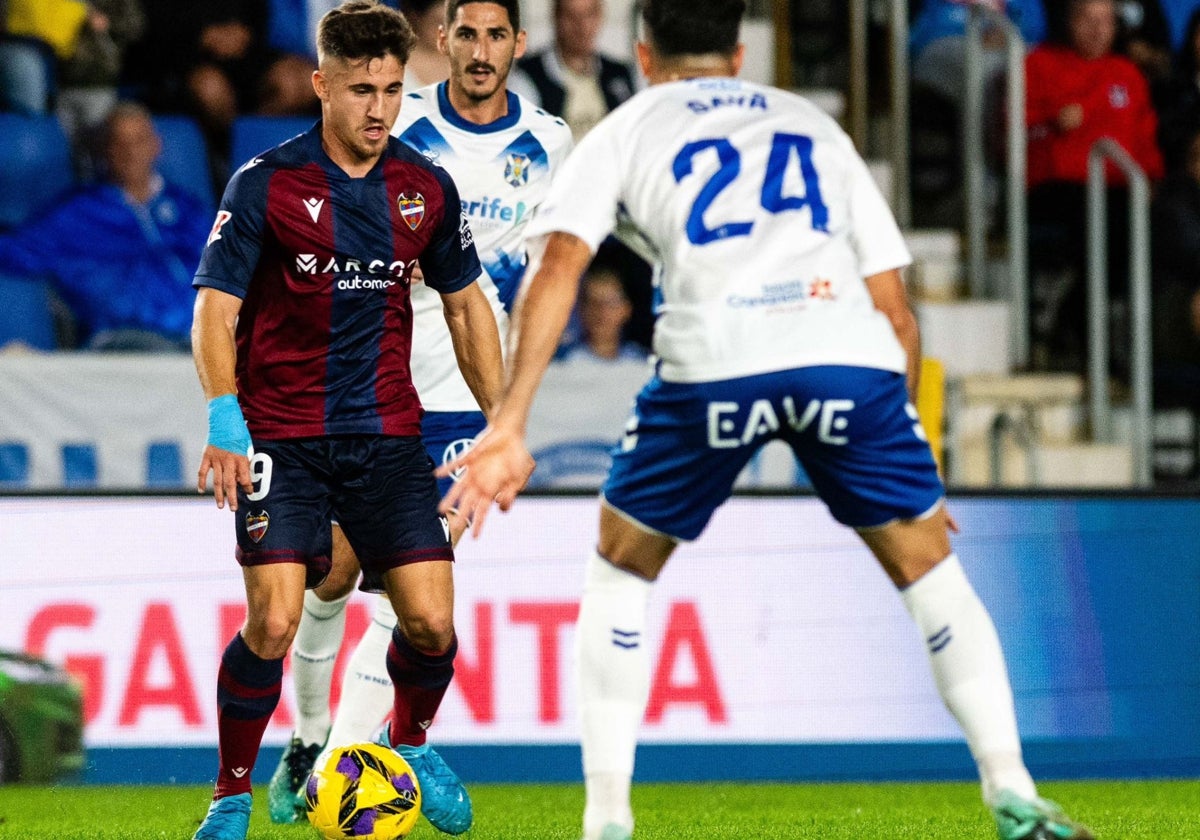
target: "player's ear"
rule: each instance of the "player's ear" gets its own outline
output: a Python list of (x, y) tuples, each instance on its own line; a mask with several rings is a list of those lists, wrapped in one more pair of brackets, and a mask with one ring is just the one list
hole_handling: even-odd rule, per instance
[(328, 86), (327, 80), (323, 72), (319, 68), (312, 73), (312, 83), (314, 91), (319, 99), (323, 101), (327, 98)]
[(651, 76), (653, 65), (653, 50), (647, 42), (639, 40), (636, 44), (636, 54), (639, 67), (643, 76), (648, 80)]
[(731, 56), (732, 76), (739, 76), (743, 65), (745, 48), (744, 43), (738, 43), (734, 51)]
[(527, 43), (526, 31), (523, 29), (516, 33), (515, 40), (514, 60), (522, 57), (525, 55)]
[(448, 56), (449, 52), (448, 45), (448, 33), (445, 25), (439, 24), (437, 40), (437, 48), (439, 53)]

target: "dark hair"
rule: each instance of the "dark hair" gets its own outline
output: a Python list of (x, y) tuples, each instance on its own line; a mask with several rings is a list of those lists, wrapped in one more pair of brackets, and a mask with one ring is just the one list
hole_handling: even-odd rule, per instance
[(504, 8), (507, 12), (514, 34), (521, 30), (519, 0), (449, 0), (446, 6), (447, 22), (453, 21), (459, 7), (476, 2), (489, 2)]
[(334, 57), (350, 60), (381, 58), (390, 53), (402, 63), (407, 62), (416, 38), (407, 20), (400, 12), (372, 0), (347, 0), (323, 16), (318, 26), (317, 43), (319, 58)]
[(697, 55), (713, 53), (730, 54), (737, 48), (740, 22), (746, 10), (746, 0), (643, 0), (641, 14), (650, 41), (660, 54), (666, 56)]
[(445, 0), (399, 0), (399, 10), (407, 16), (420, 15), (425, 13), (435, 6), (444, 6)]

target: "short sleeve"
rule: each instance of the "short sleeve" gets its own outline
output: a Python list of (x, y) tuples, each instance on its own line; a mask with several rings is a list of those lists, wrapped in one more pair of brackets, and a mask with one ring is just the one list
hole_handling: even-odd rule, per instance
[(553, 179), (547, 197), (530, 223), (526, 236), (532, 238), (555, 232), (573, 234), (588, 244), (593, 253), (615, 227), (622, 188), (618, 122), (610, 116), (586, 135), (568, 156)]
[(477, 280), (482, 270), (475, 246), (472, 232), (453, 181), (443, 170), (436, 173), (444, 198), (444, 212), (440, 224), (419, 259), (424, 275), (424, 281), (429, 287), (442, 294), (452, 293), (461, 290)]
[(262, 249), (269, 171), (249, 164), (236, 173), (228, 184), (201, 256), (200, 262), (192, 286), (215, 288), (241, 298), (245, 298)]
[(862, 276), (867, 277), (889, 270), (905, 267), (911, 263), (911, 256), (891, 210), (876, 184), (865, 163), (852, 148), (848, 150), (848, 178), (851, 236)]

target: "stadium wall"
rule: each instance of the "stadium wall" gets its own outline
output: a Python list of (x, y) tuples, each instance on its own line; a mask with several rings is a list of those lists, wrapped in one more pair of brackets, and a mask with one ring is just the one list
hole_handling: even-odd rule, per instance
[[(838, 526), (811, 496), (740, 496), (721, 510), (700, 542), (682, 547), (655, 590), (651, 619), (654, 677), (637, 770), (642, 779), (932, 779), (972, 777), (971, 760), (931, 681), (921, 642), (891, 586), (853, 534)], [(979, 496), (955, 499), (951, 508), (962, 529), (955, 547), (995, 620), (1006, 650), (1028, 757), (1040, 777), (1196, 776), (1200, 768), (1200, 501), (1195, 498), (1084, 496)], [(0, 496), (0, 647), (29, 651), (65, 665), (86, 685), (88, 783), (204, 782), (215, 772), (215, 678), (220, 652), (244, 616), (241, 576), (232, 555), (231, 515), (205, 499), (177, 496)], [(526, 496), (507, 516), (494, 515), (482, 540), (459, 546), (457, 572), (458, 674), (431, 736), (465, 778), (476, 780), (572, 780), (580, 778), (571, 658), (584, 552), (595, 541), (596, 501), (590, 496)], [(290, 731), (294, 698), (288, 681), (255, 775), (265, 782)], [(352, 641), (366, 628), (373, 597), (360, 594), (352, 601), (347, 630)]]

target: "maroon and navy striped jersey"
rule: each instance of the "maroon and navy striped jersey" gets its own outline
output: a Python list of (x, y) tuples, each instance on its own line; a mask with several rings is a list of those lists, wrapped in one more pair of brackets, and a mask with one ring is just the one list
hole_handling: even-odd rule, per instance
[(236, 329), (238, 399), (253, 437), (271, 439), (353, 434), (418, 435), (422, 410), (410, 374), (412, 319), (409, 283), (418, 259), (427, 285), (442, 293), (458, 291), (477, 281), (481, 268), (455, 186), (446, 172), (394, 138), (378, 163), (365, 177), (351, 178), (324, 153), (319, 122), (311, 130), (252, 159), (233, 176), (227, 188), (193, 283), (235, 295), (243, 300)]

